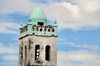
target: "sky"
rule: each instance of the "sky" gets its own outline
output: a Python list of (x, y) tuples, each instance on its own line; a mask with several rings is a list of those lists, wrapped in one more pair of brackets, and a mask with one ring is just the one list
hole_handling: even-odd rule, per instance
[(28, 20), (30, 16), (34, 9), (38, 6), (43, 10), (46, 15), (48, 20), (48, 24), (53, 24), (53, 23), (56, 18), (58, 26), (58, 30), (57, 53), (57, 66), (99, 66), (100, 64), (100, 0), (0, 0), (0, 66), (18, 66), (18, 61), (19, 41), (18, 42), (19, 34), (19, 26), (21, 21), (23, 21), (24, 25), (28, 23)]

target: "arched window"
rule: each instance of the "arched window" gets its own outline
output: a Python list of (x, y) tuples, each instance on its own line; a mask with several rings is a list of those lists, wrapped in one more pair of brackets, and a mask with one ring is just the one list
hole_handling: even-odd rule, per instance
[(37, 45), (35, 47), (35, 60), (38, 60), (39, 59), (40, 51), (40, 47), (41, 46)]
[(34, 25), (32, 26), (33, 32), (36, 28), (36, 25)]
[(23, 61), (23, 47), (21, 47), (21, 49), (20, 56), (21, 60), (20, 64), (22, 65)]
[(50, 61), (50, 46), (48, 44), (45, 49), (45, 60)]
[(39, 30), (42, 31), (42, 28)]
[(38, 22), (38, 25), (43, 26), (45, 24), (42, 22)]
[(36, 31), (38, 31), (38, 27), (37, 26)]
[(50, 28), (49, 27), (48, 32), (50, 32)]
[(25, 46), (25, 60), (27, 57), (27, 46)]
[(54, 32), (55, 31), (52, 27), (52, 32)]

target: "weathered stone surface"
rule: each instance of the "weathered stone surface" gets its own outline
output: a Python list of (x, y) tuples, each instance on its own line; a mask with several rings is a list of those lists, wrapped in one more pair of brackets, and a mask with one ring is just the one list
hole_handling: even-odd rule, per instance
[[(19, 41), (20, 45), (19, 43), (19, 66), (57, 66), (57, 37), (51, 36), (45, 36), (35, 35), (31, 35), (33, 36), (28, 36), (21, 39)], [(50, 47), (50, 61), (45, 60), (45, 54), (46, 50), (45, 52), (46, 48), (47, 45), (51, 46)], [(40, 45), (40, 53), (38, 61), (36, 60), (35, 59), (35, 47), (36, 45)], [(25, 45), (27, 47), (27, 51), (25, 51)], [(27, 53), (27, 56), (25, 56), (25, 53)], [(22, 58), (20, 57), (23, 56)], [(22, 56), (21, 54), (22, 52)]]

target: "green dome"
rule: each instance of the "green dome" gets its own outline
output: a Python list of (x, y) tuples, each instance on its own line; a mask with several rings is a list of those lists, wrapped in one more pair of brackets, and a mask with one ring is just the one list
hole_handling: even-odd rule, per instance
[(42, 10), (38, 7), (33, 11), (33, 12), (31, 16), (30, 15), (30, 19), (39, 18), (43, 19), (47, 19), (45, 15)]
[[(46, 16), (42, 10), (41, 11), (40, 7), (37, 7), (33, 12), (30, 17), (29, 20), (32, 20), (32, 22), (40, 22), (44, 22), (46, 26), (47, 19)], [(34, 23), (34, 24), (35, 24), (36, 23)]]

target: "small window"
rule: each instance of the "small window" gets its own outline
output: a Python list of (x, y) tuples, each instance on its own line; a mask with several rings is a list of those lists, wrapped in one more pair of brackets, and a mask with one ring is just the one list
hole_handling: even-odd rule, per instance
[(45, 60), (50, 61), (50, 46), (48, 46), (50, 45), (46, 46), (45, 53), (46, 57), (45, 55)]
[(42, 31), (42, 28), (39, 30)]
[(21, 59), (23, 59), (23, 53), (21, 51)]
[(38, 31), (38, 27), (37, 26), (36, 31)]
[(44, 28), (44, 31), (46, 31), (46, 28)]
[(54, 32), (54, 29), (52, 29), (52, 32)]
[(21, 47), (20, 57), (21, 59), (20, 63), (22, 66), (23, 60), (23, 47)]
[(38, 22), (38, 25), (43, 26), (45, 24), (42, 22)]
[(20, 58), (21, 57), (20, 63), (22, 66), (23, 60), (23, 53), (21, 52)]
[(50, 29), (48, 29), (48, 32), (50, 32)]
[(25, 46), (25, 60), (27, 57), (27, 46)]
[(41, 46), (37, 45), (35, 47), (35, 60), (38, 60), (39, 59), (40, 51), (40, 47)]

